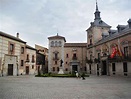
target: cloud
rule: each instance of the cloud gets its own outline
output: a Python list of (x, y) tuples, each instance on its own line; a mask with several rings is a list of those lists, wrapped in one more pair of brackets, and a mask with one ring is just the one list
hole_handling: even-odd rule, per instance
[[(2, 17), (1, 27), (0, 30), (4, 31), (8, 33), (16, 34), (16, 32), (19, 32), (22, 39), (28, 42), (29, 45), (34, 46), (34, 44), (39, 44), (47, 47), (48, 43), (48, 37), (56, 35), (58, 31), (58, 33), (66, 38), (67, 42), (86, 42), (86, 32), (85, 30), (90, 27), (90, 22), (94, 21), (95, 4), (95, 0), (19, 0), (21, 1), (15, 0), (0, 0), (1, 9), (0, 14)], [(103, 21), (110, 25), (114, 28), (119, 24), (127, 24), (127, 22), (126, 22), (129, 18), (131, 14), (131, 5), (130, 7), (131, 1), (129, 0), (109, 0), (105, 2), (105, 0), (99, 0), (98, 2), (98, 6), (101, 13), (101, 17)]]

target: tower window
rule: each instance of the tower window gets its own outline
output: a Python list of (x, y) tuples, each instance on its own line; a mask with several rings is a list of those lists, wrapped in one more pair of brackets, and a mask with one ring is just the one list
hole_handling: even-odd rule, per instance
[(68, 58), (68, 54), (66, 54), (66, 58)]
[(55, 46), (54, 45), (54, 41), (51, 42), (51, 47)]

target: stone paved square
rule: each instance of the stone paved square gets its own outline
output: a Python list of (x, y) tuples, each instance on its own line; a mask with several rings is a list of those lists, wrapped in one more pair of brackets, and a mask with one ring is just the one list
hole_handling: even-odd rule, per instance
[(79, 79), (75, 78), (50, 78), (52, 77), (46, 78), (42, 78), (31, 76), (19, 76), (11, 77), (7, 76), (9, 77), (0, 77), (0, 99), (131, 99), (131, 78), (125, 77), (127, 78), (122, 77), (118, 77), (102, 76), (99, 77), (95, 76), (91, 76), (86, 78), (86, 80)]

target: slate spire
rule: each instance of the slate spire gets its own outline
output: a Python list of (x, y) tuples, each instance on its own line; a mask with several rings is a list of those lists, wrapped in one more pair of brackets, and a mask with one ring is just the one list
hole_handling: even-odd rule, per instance
[(101, 19), (100, 16), (100, 10), (99, 12), (98, 7), (97, 0), (96, 1), (96, 10), (94, 14), (95, 14), (95, 20), (98, 20), (96, 19), (100, 20)]

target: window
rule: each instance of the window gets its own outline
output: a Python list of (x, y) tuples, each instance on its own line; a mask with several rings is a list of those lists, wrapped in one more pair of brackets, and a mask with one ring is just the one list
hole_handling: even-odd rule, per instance
[(13, 52), (14, 50), (14, 44), (10, 44), (10, 52)]
[(67, 65), (67, 62), (66, 63)]
[(98, 53), (98, 59), (100, 59), (100, 53)]
[(57, 61), (55, 61), (55, 65), (57, 65)]
[(92, 39), (90, 39), (90, 44), (92, 44)]
[(124, 53), (125, 57), (128, 57), (128, 47), (124, 47)]
[(74, 52), (73, 57), (76, 57), (76, 53), (75, 54)]
[(59, 54), (55, 53), (55, 59), (58, 59), (58, 55)]
[(55, 46), (57, 46), (57, 41), (55, 41)]
[(24, 47), (21, 47), (21, 54), (24, 54)]
[(27, 54), (27, 58), (26, 61), (29, 62), (29, 54)]
[(36, 62), (34, 60), (34, 55), (32, 55), (32, 63)]
[(55, 67), (53, 67), (53, 71), (55, 71)]
[(65, 71), (68, 71), (68, 68), (66, 68)]
[(32, 65), (32, 69), (34, 69), (34, 65)]
[(66, 58), (68, 58), (68, 54), (66, 54)]
[(92, 60), (92, 53), (90, 56), (90, 60)]
[(25, 61), (21, 60), (21, 66), (24, 66), (24, 62)]
[(59, 41), (59, 46), (61, 46), (61, 41)]
[(55, 46), (54, 45), (54, 41), (51, 42), (51, 47)]
[(72, 59), (77, 60), (76, 53), (75, 54), (74, 52), (73, 57)]

